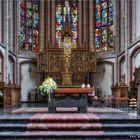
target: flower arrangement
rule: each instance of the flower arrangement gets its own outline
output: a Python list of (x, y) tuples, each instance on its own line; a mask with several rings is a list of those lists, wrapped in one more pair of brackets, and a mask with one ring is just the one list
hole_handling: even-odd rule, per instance
[(47, 77), (39, 87), (39, 89), (41, 92), (41, 94), (46, 95), (44, 94), (48, 94), (49, 98), (49, 102), (50, 100), (50, 94), (54, 91), (52, 90), (56, 90), (57, 89), (57, 85), (55, 81), (50, 77)]

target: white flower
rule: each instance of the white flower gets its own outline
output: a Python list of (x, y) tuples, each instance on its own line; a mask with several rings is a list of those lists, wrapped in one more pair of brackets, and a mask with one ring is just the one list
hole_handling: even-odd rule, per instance
[(46, 94), (47, 92), (47, 94), (51, 92), (57, 88), (57, 85), (55, 81), (50, 77), (48, 77), (48, 79), (47, 77), (39, 87), (39, 91), (40, 90), (42, 94)]

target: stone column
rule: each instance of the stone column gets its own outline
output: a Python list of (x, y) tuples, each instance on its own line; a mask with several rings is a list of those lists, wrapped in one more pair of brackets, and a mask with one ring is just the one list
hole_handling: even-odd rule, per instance
[(93, 23), (94, 15), (93, 10), (94, 12), (93, 6), (94, 8), (93, 1), (91, 0), (89, 2), (89, 50), (92, 51), (94, 50), (94, 27)]
[(0, 42), (2, 42), (2, 1), (0, 1)]
[(120, 17), (121, 23), (121, 28), (120, 26), (121, 30), (119, 31), (121, 31), (120, 36), (121, 34), (121, 41), (120, 39), (121, 43), (120, 46), (121, 44), (120, 49), (120, 51), (125, 49), (125, 1), (123, 1), (125, 0), (121, 1), (121, 10), (120, 8), (121, 12), (120, 10), (121, 19)]
[(13, 34), (14, 38), (13, 36), (14, 42), (13, 41), (14, 46), (12, 47), (14, 47), (16, 55), (15, 64), (15, 68), (14, 72), (15, 76), (14, 77), (14, 81), (16, 85), (20, 85), (19, 82), (20, 81), (19, 76), (20, 78), (19, 73), (19, 65), (18, 60), (19, 56), (18, 51), (19, 53), (19, 47), (18, 36), (20, 32), (19, 29), (20, 22), (16, 22), (20, 20), (18, 19), (20, 19), (18, 14), (19, 12), (19, 7), (20, 9), (19, 2), (18, 1), (14, 1), (13, 4), (14, 6), (13, 7), (14, 11), (13, 9), (13, 15), (14, 19), (13, 24), (14, 28), (13, 29), (14, 33)]
[[(43, 27), (44, 33), (44, 38), (43, 36), (44, 40), (44, 50), (45, 52), (48, 47), (49, 45), (48, 42), (49, 44), (48, 37), (48, 27), (49, 29), (48, 25), (49, 27), (48, 20), (48, 1), (43, 1), (44, 3), (44, 27), (43, 25), (44, 29)], [(42, 4), (43, 4), (43, 3), (42, 2)]]
[(40, 50), (43, 51), (46, 46), (44, 46), (44, 42), (47, 40), (44, 41), (44, 31), (45, 33), (44, 28), (44, 1), (40, 1)]
[(52, 18), (51, 23), (51, 46), (52, 44), (53, 48), (56, 43), (56, 41), (55, 43), (56, 39), (55, 32), (56, 34), (55, 29), (56, 29), (55, 26), (55, 1), (51, 1), (51, 20)]
[(119, 82), (119, 75), (118, 71), (119, 73), (118, 64), (118, 55), (116, 54), (119, 54), (119, 48), (120, 42), (119, 44), (120, 39), (119, 41), (120, 37), (119, 39), (120, 30), (119, 27), (120, 29), (119, 23), (120, 25), (120, 19), (119, 21), (120, 15), (119, 17), (120, 12), (119, 8), (120, 4), (120, 1), (117, 1), (113, 3), (113, 16), (114, 14), (113, 19), (113, 30), (114, 28), (113, 33), (113, 35), (114, 39), (113, 37), (114, 41), (114, 50), (116, 55), (115, 56), (114, 71), (115, 71), (114, 74), (114, 83), (112, 84), (115, 84)]
[[(19, 49), (19, 45), (18, 41), (15, 41), (16, 45), (16, 53), (17, 51), (16, 56), (16, 69), (15, 73), (16, 71), (15, 77), (16, 81), (14, 82), (18, 85), (20, 85), (20, 73), (19, 58), (19, 52), (22, 50)], [(20, 14), (16, 14), (17, 17), (16, 18), (17, 23), (16, 30), (17, 35), (16, 40), (18, 40), (18, 36), (20, 33)], [(17, 7), (16, 12), (17, 13), (19, 13), (20, 9), (20, 1), (16, 1), (15, 7), (16, 6)]]
[(124, 12), (125, 17), (125, 21), (124, 24), (125, 22), (124, 29), (125, 33), (124, 38), (125, 36), (124, 40), (125, 38), (124, 42), (125, 46), (125, 82), (128, 86), (129, 82), (129, 69), (130, 69), (129, 65), (129, 61), (128, 56), (129, 58), (128, 45), (129, 45), (128, 40), (129, 38), (128, 29), (129, 31), (128, 26), (128, 1), (127, 0), (124, 1), (125, 3), (124, 2), (125, 6), (125, 11), (124, 9), (125, 14)]
[(8, 32), (9, 38), (8, 40), (9, 44), (9, 50), (13, 50), (12, 51), (14, 50), (13, 41), (13, 37), (14, 39), (13, 35), (14, 31), (13, 33), (13, 18), (14, 20), (13, 11), (13, 1), (9, 1), (9, 10), (8, 8), (9, 12), (9, 16), (8, 14), (9, 18), (9, 23), (12, 23), (10, 24), (9, 24), (9, 28)]
[(51, 4), (50, 0), (48, 0), (47, 3), (47, 7), (48, 7), (46, 11), (48, 16), (46, 17), (47, 19), (47, 23), (48, 21), (47, 26), (48, 26), (47, 31), (47, 37), (45, 41), (47, 41), (48, 47), (50, 47), (50, 39), (51, 33), (50, 35), (51, 30), (49, 29), (51, 29), (51, 25), (50, 21), (51, 15), (50, 17), (51, 13), (50, 9), (51, 10), (50, 4)]
[(132, 40), (133, 42), (136, 38), (136, 1), (132, 1), (132, 16), (133, 14), (132, 19), (132, 26), (133, 24), (132, 29)]
[(4, 53), (5, 56), (4, 65), (5, 63), (4, 72), (5, 70), (4, 75), (5, 75), (4, 80), (5, 83), (8, 83), (8, 79), (9, 81), (8, 76), (8, 70), (9, 66), (8, 63), (8, 59), (9, 45), (9, 33), (8, 35), (9, 29), (9, 17), (10, 19), (9, 14), (9, 1), (5, 1), (4, 4), (4, 44), (6, 48), (5, 51), (5, 55)]
[(137, 97), (137, 115), (140, 115), (140, 79), (137, 83), (138, 92)]
[(88, 21), (87, 23), (88, 17), (88, 12), (87, 5), (87, 1), (85, 0), (83, 2), (83, 41), (84, 47), (87, 47), (87, 33), (88, 23), (87, 25)]
[(81, 47), (82, 45), (82, 1), (80, 0), (78, 2), (78, 47)]

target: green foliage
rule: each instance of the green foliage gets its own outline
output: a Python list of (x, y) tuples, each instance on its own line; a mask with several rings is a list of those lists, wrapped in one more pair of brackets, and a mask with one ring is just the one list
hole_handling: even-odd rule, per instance
[(52, 92), (52, 91), (57, 89), (57, 85), (55, 81), (50, 77), (49, 77), (45, 79), (43, 83), (39, 86), (39, 90), (40, 90), (42, 94), (48, 94)]

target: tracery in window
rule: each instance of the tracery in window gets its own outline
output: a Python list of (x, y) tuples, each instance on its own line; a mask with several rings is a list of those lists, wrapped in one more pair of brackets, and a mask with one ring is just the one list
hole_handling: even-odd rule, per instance
[(39, 11), (40, 1), (38, 0), (22, 0), (21, 4), (20, 5), (20, 31), (19, 42), (19, 46), (21, 50), (29, 50), (34, 52), (38, 52), (39, 48)]
[(73, 43), (75, 41), (77, 41), (78, 37), (77, 32), (78, 34), (78, 26), (77, 28), (78, 22), (78, 14), (77, 16), (78, 10), (78, 1), (76, 0), (70, 0), (72, 1), (64, 0), (57, 0), (56, 3), (56, 39), (59, 45), (61, 41), (61, 34), (64, 22), (65, 22), (66, 18), (67, 15), (68, 17), (68, 22), (70, 23), (70, 27), (72, 32), (72, 39)]
[(113, 1), (111, 0), (95, 0), (95, 5), (94, 3), (95, 9), (94, 7), (95, 11), (95, 47), (97, 52), (106, 51), (113, 51), (113, 44), (114, 46), (113, 41)]

